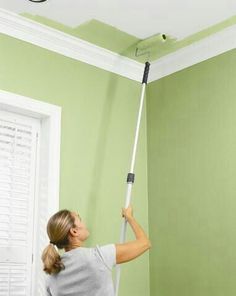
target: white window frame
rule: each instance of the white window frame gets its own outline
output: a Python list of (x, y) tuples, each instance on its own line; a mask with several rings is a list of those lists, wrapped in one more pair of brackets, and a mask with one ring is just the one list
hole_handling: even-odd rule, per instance
[[(38, 173), (36, 177), (36, 192), (37, 198), (39, 201), (41, 197), (45, 199), (45, 194), (46, 192), (47, 213), (45, 213), (45, 219), (48, 220), (51, 215), (59, 210), (59, 188), (60, 156), (61, 125), (61, 107), (16, 94), (6, 91), (0, 90), (0, 109), (4, 111), (13, 112), (18, 114), (35, 118), (40, 120), (40, 148), (38, 152)], [(39, 254), (37, 248), (37, 233), (34, 238), (34, 246), (35, 244), (34, 253), (38, 257), (33, 259), (33, 269), (34, 271), (32, 275), (33, 283), (33, 295), (37, 295), (36, 289), (37, 279), (35, 280), (40, 274), (41, 270)], [(45, 247), (48, 243), (47, 238), (45, 234)], [(35, 229), (34, 233), (36, 233), (38, 225), (34, 225)], [(39, 212), (36, 205), (35, 215)], [(45, 189), (45, 175), (47, 180)]]

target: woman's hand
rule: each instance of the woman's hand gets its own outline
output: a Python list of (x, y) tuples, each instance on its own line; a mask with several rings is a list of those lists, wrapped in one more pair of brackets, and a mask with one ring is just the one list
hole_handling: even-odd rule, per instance
[(128, 221), (133, 218), (133, 211), (132, 206), (127, 207), (129, 208), (123, 208), (122, 211), (122, 217), (123, 217)]

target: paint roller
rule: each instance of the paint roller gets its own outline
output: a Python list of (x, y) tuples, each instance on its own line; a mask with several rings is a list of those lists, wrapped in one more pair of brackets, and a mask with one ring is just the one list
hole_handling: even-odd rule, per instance
[[(138, 140), (139, 136), (140, 127), (142, 112), (144, 101), (145, 93), (145, 89), (147, 84), (149, 72), (150, 64), (148, 61), (145, 64), (142, 82), (142, 88), (140, 101), (135, 133), (133, 149), (131, 163), (130, 171), (127, 176), (127, 188), (125, 202), (125, 209), (130, 205), (131, 199), (132, 188), (134, 181), (135, 177), (134, 170), (136, 156)], [(149, 49), (165, 42), (167, 38), (165, 34), (157, 34), (138, 43), (136, 49), (136, 53), (137, 55), (139, 50), (144, 52), (139, 55), (150, 54)], [(115, 296), (118, 296), (119, 292), (119, 286), (120, 282), (121, 270), (120, 265), (116, 265), (115, 284)], [(120, 244), (125, 242), (127, 226), (127, 221), (124, 219), (121, 227)]]
[[(127, 176), (127, 188), (125, 202), (125, 207), (126, 209), (130, 205), (131, 199), (132, 188), (135, 180), (134, 168), (135, 164), (137, 148), (140, 129), (140, 126), (145, 94), (145, 89), (147, 84), (149, 72), (150, 63), (146, 61), (145, 65), (142, 82), (142, 87), (140, 101), (138, 114), (135, 133), (133, 149), (130, 170)], [(119, 290), (120, 277), (121, 273), (120, 265), (116, 265), (115, 284), (115, 296), (118, 296)], [(124, 243), (125, 242), (127, 226), (127, 222), (124, 218), (121, 228), (120, 243)]]
[(137, 57), (148, 54), (148, 57), (150, 54), (150, 50), (147, 50), (155, 46), (162, 45), (167, 40), (167, 36), (164, 34), (158, 33), (160, 34), (156, 34), (148, 38), (141, 41), (137, 44), (135, 52), (135, 56)]

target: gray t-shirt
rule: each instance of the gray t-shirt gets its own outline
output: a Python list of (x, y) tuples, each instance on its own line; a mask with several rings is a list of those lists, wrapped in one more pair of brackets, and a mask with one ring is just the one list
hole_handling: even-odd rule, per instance
[(46, 284), (47, 296), (114, 296), (114, 289), (112, 277), (112, 267), (114, 267), (116, 263), (116, 250), (114, 244), (102, 246), (101, 247), (97, 246), (94, 248), (88, 248), (80, 247), (64, 253), (61, 257), (65, 268), (55, 275), (49, 275)]

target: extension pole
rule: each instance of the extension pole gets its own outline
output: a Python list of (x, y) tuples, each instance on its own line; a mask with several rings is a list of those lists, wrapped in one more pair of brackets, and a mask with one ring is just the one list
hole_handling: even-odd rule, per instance
[[(140, 125), (143, 106), (146, 86), (149, 72), (149, 68), (150, 66), (149, 62), (146, 62), (143, 76), (141, 96), (139, 109), (137, 121), (136, 128), (134, 143), (132, 157), (130, 171), (127, 176), (127, 189), (125, 203), (125, 208), (128, 208), (130, 204), (131, 198), (132, 187), (135, 179), (134, 169), (136, 154), (139, 135)], [(118, 296), (119, 290), (120, 274), (121, 272), (120, 265), (116, 266), (115, 287), (115, 296)], [(120, 243), (124, 243), (125, 242), (127, 226), (127, 221), (124, 219), (122, 223), (121, 230), (120, 239)]]

